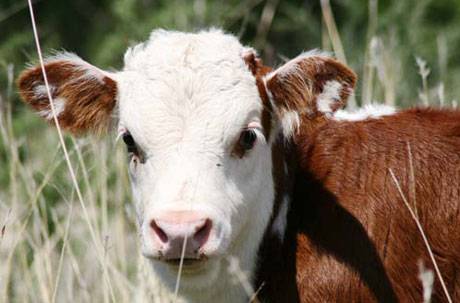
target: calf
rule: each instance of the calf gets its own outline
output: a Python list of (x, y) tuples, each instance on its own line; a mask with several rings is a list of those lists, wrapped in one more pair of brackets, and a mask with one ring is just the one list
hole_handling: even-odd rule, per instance
[[(133, 196), (137, 206), (143, 254), (151, 261), (153, 270), (166, 287), (173, 291), (182, 254), (184, 258), (180, 295), (186, 302), (248, 302), (248, 285), (235, 284), (234, 274), (248, 280), (262, 302), (372, 302), (422, 301), (422, 285), (418, 278), (418, 261), (431, 268), (431, 263), (416, 226), (403, 202), (404, 197), (412, 204), (424, 228), (452, 298), (460, 299), (460, 230), (459, 223), (460, 113), (454, 111), (425, 109), (396, 112), (389, 107), (368, 108), (354, 114), (341, 110), (355, 85), (356, 75), (341, 63), (317, 52), (305, 53), (275, 70), (263, 65), (253, 49), (242, 46), (233, 36), (214, 30), (191, 34), (158, 30), (153, 32), (149, 40), (128, 50), (123, 70), (116, 72), (103, 71), (73, 55), (63, 54), (47, 59), (46, 69), (58, 121), (63, 128), (75, 134), (101, 132), (115, 124), (127, 147)], [(18, 80), (21, 97), (45, 119), (52, 121), (53, 117), (40, 68), (36, 67), (25, 71)], [(433, 296), (437, 301), (446, 300), (436, 279)]]

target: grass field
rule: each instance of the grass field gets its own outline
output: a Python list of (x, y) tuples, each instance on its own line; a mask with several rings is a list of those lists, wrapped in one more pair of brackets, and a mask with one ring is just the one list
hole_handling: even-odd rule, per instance
[[(113, 134), (100, 138), (75, 138), (67, 135), (65, 139), (83, 198), (79, 200), (72, 183), (55, 129), (46, 125), (26, 108), (19, 105), (14, 81), (23, 66), (0, 60), (0, 70), (3, 85), (0, 90), (0, 302), (143, 302), (149, 299), (158, 302), (164, 302), (161, 289), (149, 273), (148, 265), (140, 253), (134, 206), (131, 202), (124, 146), (116, 142)], [(360, 75), (360, 86), (351, 101), (351, 107), (376, 101), (405, 107), (416, 104), (439, 106), (457, 106), (456, 93), (460, 91), (453, 83), (460, 75), (449, 67), (450, 50), (448, 40), (457, 37), (449, 26), (433, 36), (436, 47), (427, 57), (420, 58), (416, 40), (405, 43), (395, 33), (408, 24), (400, 22), (382, 29), (388, 23), (380, 23), (374, 1), (361, 1), (368, 7), (369, 19), (363, 27), (366, 33), (358, 44), (360, 48), (354, 48), (349, 31), (346, 35), (341, 35), (327, 0), (322, 2), (319, 12), (324, 17), (319, 29), (323, 48), (332, 50), (341, 61), (347, 60)], [(276, 1), (261, 1), (259, 19), (253, 22), (261, 26), (252, 43), (265, 49), (264, 56), (273, 58), (269, 34), (277, 10), (282, 5)], [(425, 37), (418, 31), (424, 29), (414, 28), (414, 36)], [(422, 23), (413, 16), (412, 24)], [(299, 18), (309, 16), (299, 11)], [(240, 19), (242, 29), (246, 20)]]

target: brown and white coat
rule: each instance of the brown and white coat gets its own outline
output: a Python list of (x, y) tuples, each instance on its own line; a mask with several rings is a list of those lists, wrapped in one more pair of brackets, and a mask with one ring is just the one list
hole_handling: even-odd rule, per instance
[[(232, 278), (227, 266), (230, 259), (245, 274), (262, 302), (422, 302), (422, 284), (418, 278), (420, 261), (431, 269), (431, 263), (421, 237), (390, 174), (394, 172), (403, 194), (416, 209), (452, 297), (460, 300), (460, 226), (459, 222), (460, 180), (460, 113), (452, 110), (419, 109), (397, 112), (387, 107), (368, 107), (354, 114), (342, 110), (356, 83), (356, 76), (351, 70), (336, 60), (317, 52), (305, 53), (274, 70), (263, 65), (254, 50), (242, 46), (233, 36), (214, 30), (192, 34), (158, 30), (153, 32), (148, 41), (130, 49), (125, 56), (125, 68), (119, 72), (105, 72), (74, 56), (67, 55), (50, 58), (46, 65), (57, 117), (62, 127), (76, 134), (102, 131), (115, 122), (128, 147), (133, 195), (138, 211), (143, 254), (152, 261), (154, 272), (168, 288), (174, 289), (182, 243), (187, 238), (184, 253), (186, 260), (180, 291), (183, 300), (189, 302), (245, 302), (251, 294)], [(50, 122), (53, 117), (39, 68), (31, 68), (23, 73), (18, 82), (22, 98)], [(445, 299), (437, 279), (434, 284), (433, 300), (441, 302)]]

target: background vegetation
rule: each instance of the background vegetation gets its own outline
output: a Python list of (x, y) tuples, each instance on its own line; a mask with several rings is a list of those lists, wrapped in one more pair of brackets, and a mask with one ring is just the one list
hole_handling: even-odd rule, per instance
[[(133, 206), (130, 202), (129, 185), (125, 167), (125, 154), (123, 148), (115, 143), (112, 135), (102, 139), (65, 137), (83, 194), (84, 204), (78, 203), (55, 131), (27, 110), (19, 101), (13, 81), (26, 63), (37, 59), (26, 0), (1, 0), (0, 8), (0, 302), (90, 302), (130, 302), (134, 299), (142, 301), (162, 294), (155, 281), (149, 281), (148, 268), (140, 254)], [(128, 46), (146, 39), (153, 28), (163, 28), (190, 31), (211, 26), (220, 27), (239, 36), (244, 43), (256, 47), (268, 64), (276, 65), (304, 50), (319, 48), (331, 51), (357, 71), (361, 80), (351, 106), (377, 102), (406, 106), (420, 104), (455, 106), (460, 95), (460, 56), (456, 53), (460, 46), (460, 1), (454, 0), (330, 0), (248, 0), (244, 1), (226, 0), (217, 1), (203, 0), (35, 0), (37, 20), (43, 49), (47, 51), (64, 49), (78, 54), (85, 59), (105, 69), (121, 68), (123, 53)]]

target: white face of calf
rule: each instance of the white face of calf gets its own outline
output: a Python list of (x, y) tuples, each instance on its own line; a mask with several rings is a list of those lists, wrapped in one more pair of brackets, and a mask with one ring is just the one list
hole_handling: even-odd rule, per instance
[[(104, 72), (73, 55), (62, 55), (48, 59), (46, 67), (60, 126), (74, 133), (99, 132), (108, 126), (117, 117), (119, 135), (127, 145), (129, 156), (129, 169), (134, 199), (137, 205), (143, 255), (153, 260), (154, 266), (166, 283), (174, 285), (181, 254), (186, 258), (181, 288), (201, 288), (211, 285), (225, 275), (225, 256), (236, 256), (240, 262), (240, 266), (251, 274), (256, 263), (257, 249), (270, 220), (275, 201), (275, 184), (272, 161), (272, 145), (280, 128), (285, 136), (294, 135), (301, 123), (311, 123), (342, 106), (355, 82), (354, 74), (335, 60), (315, 54), (302, 55), (263, 78), (262, 66), (252, 50), (244, 47), (232, 36), (215, 31), (194, 34), (160, 31), (154, 31), (148, 41), (131, 49), (125, 54), (125, 69), (116, 73)], [(23, 99), (49, 121), (52, 117), (40, 69), (34, 67), (24, 72), (18, 82)], [(276, 218), (277, 232), (284, 232), (286, 210), (280, 218)]]
[(185, 247), (186, 264), (195, 259), (206, 261), (201, 263), (206, 269), (194, 274), (193, 286), (198, 284), (197, 277), (205, 283), (211, 283), (209, 276), (217, 277), (222, 257), (227, 254), (254, 253), (266, 226), (270, 215), (274, 196), (270, 145), (265, 137), (261, 119), (263, 107), (253, 76), (243, 60), (245, 49), (232, 37), (213, 32), (196, 35), (177, 33), (155, 32), (150, 41), (131, 50), (125, 55), (125, 69), (116, 76), (119, 87), (119, 132), (132, 148), (129, 167), (134, 196), (137, 203), (142, 239), (142, 249), (145, 256), (166, 262), (169, 266), (159, 263), (160, 268), (170, 281), (175, 281), (177, 266), (181, 255), (184, 238), (188, 238)]

